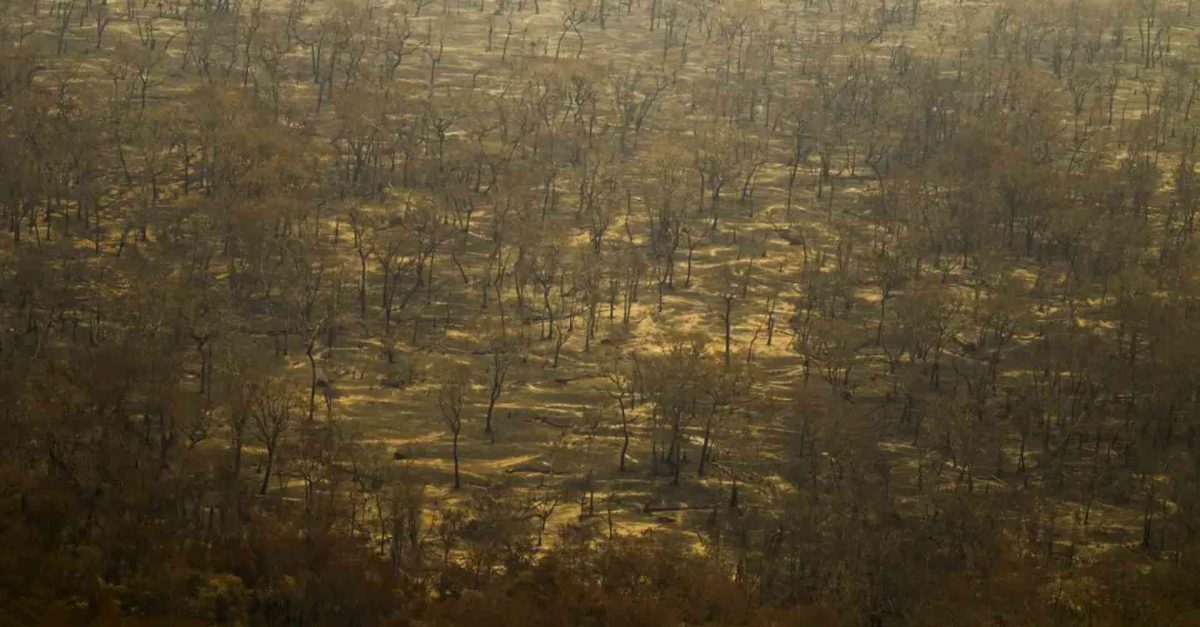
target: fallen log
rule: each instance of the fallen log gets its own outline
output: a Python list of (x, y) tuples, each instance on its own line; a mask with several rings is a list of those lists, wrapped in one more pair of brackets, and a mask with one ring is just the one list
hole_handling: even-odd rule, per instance
[(688, 511), (695, 510), (711, 510), (721, 506), (719, 504), (699, 505), (665, 506), (653, 506), (647, 502), (642, 509), (643, 513), (648, 514), (652, 514), (662, 512)]
[(564, 433), (572, 428), (570, 425), (556, 423), (548, 418), (534, 414), (533, 419), (540, 422), (557, 429)]
[(524, 473), (532, 473), (548, 475), (560, 475), (564, 473), (548, 468), (540, 468), (529, 466), (521, 466), (517, 467), (509, 468), (505, 470), (505, 474)]

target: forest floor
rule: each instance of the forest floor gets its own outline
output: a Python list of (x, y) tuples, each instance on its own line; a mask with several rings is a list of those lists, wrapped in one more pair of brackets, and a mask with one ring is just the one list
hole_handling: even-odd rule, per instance
[[(503, 484), (522, 490), (565, 489), (571, 496), (557, 509), (550, 526), (581, 516), (585, 494), (594, 492), (594, 515), (606, 517), (611, 500), (613, 522), (623, 530), (674, 529), (684, 538), (703, 526), (714, 505), (728, 501), (732, 478), (716, 467), (704, 476), (695, 474), (700, 442), (693, 440), (680, 487), (652, 471), (648, 402), (636, 408), (626, 471), (617, 470), (622, 438), (613, 387), (604, 373), (620, 354), (660, 352), (670, 339), (702, 334), (716, 350), (723, 336), (718, 270), (748, 256), (757, 257), (749, 296), (736, 306), (732, 359), (751, 360), (761, 377), (755, 385), (751, 411), (723, 422), (715, 436), (715, 460), (736, 459), (744, 507), (767, 507), (795, 473), (804, 472), (793, 450), (800, 435), (791, 405), (800, 395), (826, 430), (879, 452), (892, 466), (892, 484), (901, 496), (918, 481), (918, 452), (905, 437), (883, 434), (871, 409), (889, 389), (884, 358), (871, 348), (862, 352), (853, 400), (834, 395), (816, 372), (806, 380), (802, 358), (791, 344), (789, 302), (798, 297), (805, 252), (775, 234), (786, 196), (786, 171), (763, 169), (749, 201), (739, 201), (734, 189), (724, 199), (719, 229), (696, 249), (690, 286), (684, 286), (682, 262), (660, 310), (648, 281), (627, 325), (603, 308), (597, 336), (587, 352), (581, 326), (563, 346), (558, 366), (552, 367), (553, 341), (539, 340), (541, 323), (530, 319), (519, 325), (532, 340), (532, 350), (511, 371), (495, 409), (494, 434), (484, 434), (487, 388), (481, 379), (472, 388), (459, 447), (465, 491), (452, 491), (451, 437), (436, 402), (437, 371), (448, 362), (472, 363), (474, 373), (488, 373), (488, 356), (479, 352), (473, 332), (480, 299), (476, 276), (466, 286), (449, 259), (437, 258), (435, 291), (416, 294), (395, 324), (404, 337), (390, 363), (380, 339), (384, 331), (377, 315), (342, 326), (338, 343), (317, 362), (320, 376), (337, 390), (328, 415), (426, 483), (432, 499), (454, 501), (467, 492)], [(504, 54), (530, 64), (583, 66), (600, 73), (611, 64), (656, 62), (664, 56), (660, 40), (629, 24), (637, 16), (614, 16), (603, 29), (587, 24), (580, 59), (573, 59), (580, 43), (573, 33), (566, 34), (556, 60), (563, 2), (544, 0), (537, 15), (524, 11)], [(452, 23), (433, 89), (477, 85), (480, 91), (496, 88), (511, 69), (500, 61), (506, 22), (488, 12), (432, 5), (415, 21), (423, 31)], [(873, 184), (863, 169), (833, 173), (834, 199), (816, 198), (808, 168), (794, 208), (796, 222), (812, 232), (809, 254), (833, 258), (838, 229), (868, 229), (855, 215)], [(677, 79), (683, 83), (663, 105), (658, 119), (686, 121), (689, 103), (679, 100), (716, 80), (702, 69), (714, 65), (716, 49), (697, 43)], [(1140, 520), (1136, 505), (1095, 504), (1091, 536), (1106, 545), (1134, 542)], [(878, 320), (879, 290), (866, 286), (857, 293), (850, 321), (869, 337)], [(415, 92), (428, 89), (429, 64), (416, 54), (401, 69), (401, 80)], [(308, 361), (294, 343), (284, 361), (299, 385), (308, 386)], [(481, 211), (465, 254), (484, 259), (488, 243), (481, 234), (490, 216)], [(770, 345), (766, 336), (768, 294), (777, 285), (782, 286)], [(922, 45), (930, 32), (903, 28), (889, 36)], [(1079, 503), (1059, 502), (1064, 529), (1070, 527)], [(349, 268), (358, 263), (347, 233), (342, 239), (342, 253)], [(131, 25), (122, 21), (107, 36), (137, 38)], [(363, 208), (383, 213), (402, 198)], [(933, 5), (922, 22), (936, 22), (939, 8)], [(493, 24), (491, 52), (487, 50), (489, 22)], [(619, 219), (608, 237), (620, 237)], [(833, 24), (806, 24), (812, 28), (834, 28)]]

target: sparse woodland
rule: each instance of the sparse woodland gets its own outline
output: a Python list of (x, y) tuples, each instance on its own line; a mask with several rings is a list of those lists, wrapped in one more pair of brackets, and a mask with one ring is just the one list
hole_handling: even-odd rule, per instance
[(0, 625), (1200, 625), (1200, 146), (1200, 6), (1181, 0), (0, 0)]

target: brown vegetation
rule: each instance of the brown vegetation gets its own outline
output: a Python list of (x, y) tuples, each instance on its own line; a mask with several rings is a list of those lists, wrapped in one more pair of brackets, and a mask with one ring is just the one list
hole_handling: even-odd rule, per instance
[(704, 0), (132, 0), (0, 2), (0, 624), (510, 625), (1200, 624), (1200, 564), (1200, 276), (1196, 229), (1197, 75), (1194, 6), (1185, 0), (1088, 0), (987, 2)]

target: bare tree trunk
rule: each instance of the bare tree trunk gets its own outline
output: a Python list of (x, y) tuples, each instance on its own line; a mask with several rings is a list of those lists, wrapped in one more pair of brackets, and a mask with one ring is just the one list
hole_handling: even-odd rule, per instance
[(459, 432), (455, 431), (453, 435), (452, 446), (452, 454), (454, 469), (454, 489), (457, 490), (461, 488), (459, 464), (458, 444), (459, 436)]
[(275, 453), (275, 446), (269, 446), (267, 452), (267, 458), (262, 482), (260, 488), (259, 495), (264, 497), (267, 493), (273, 465)]

